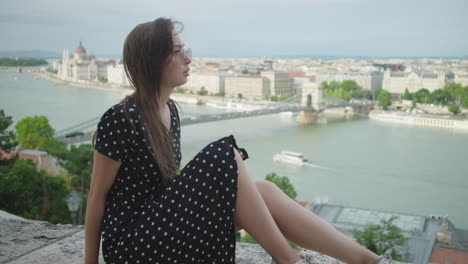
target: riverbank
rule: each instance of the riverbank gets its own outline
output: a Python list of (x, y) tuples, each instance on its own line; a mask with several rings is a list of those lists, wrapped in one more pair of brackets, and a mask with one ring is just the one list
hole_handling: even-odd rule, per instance
[(395, 123), (406, 124), (412, 126), (428, 126), (435, 127), (459, 129), (468, 130), (468, 120), (465, 119), (459, 120), (451, 118), (449, 115), (444, 116), (428, 115), (417, 115), (409, 114), (402, 112), (391, 112), (375, 110), (369, 113), (369, 119), (374, 120), (386, 122)]
[[(253, 102), (245, 101), (247, 102), (242, 102), (226, 101), (225, 97), (213, 96), (203, 96), (192, 94), (172, 93), (171, 98), (180, 103), (193, 104), (205, 104), (213, 107), (244, 111), (255, 110), (265, 108), (265, 103)], [(132, 93), (134, 89), (125, 88), (110, 84), (93, 82), (86, 81), (80, 82), (74, 82), (61, 80), (57, 78), (52, 73), (40, 71), (35, 73), (38, 76), (54, 83), (64, 85), (80, 88), (91, 89), (95, 89), (112, 92), (121, 93), (122, 98), (123, 97)]]
[(131, 93), (132, 89), (127, 88), (119, 87), (109, 84), (93, 82), (84, 81), (81, 83), (61, 80), (55, 77), (54, 74), (46, 72), (35, 72), (36, 75), (54, 83), (57, 84), (65, 85), (79, 88), (92, 89), (102, 90), (111, 92), (122, 93), (122, 94), (127, 93)]

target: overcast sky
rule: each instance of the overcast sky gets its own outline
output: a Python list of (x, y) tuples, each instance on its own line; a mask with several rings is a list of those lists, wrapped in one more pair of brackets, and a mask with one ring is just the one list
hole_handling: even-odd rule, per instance
[(125, 37), (136, 24), (156, 19), (161, 16), (172, 18), (182, 22), (185, 27), (181, 36), (186, 45), (192, 48), (193, 56), (287, 56), (310, 55), (362, 56), (468, 56), (468, 0), (260, 0), (150, 0), (83, 0), (77, 1), (61, 0), (14, 0), (2, 1), (0, 13), (0, 51), (27, 50), (37, 49), (60, 52), (64, 49), (74, 50), (81, 39), (88, 52), (96, 55), (111, 54), (120, 56)]

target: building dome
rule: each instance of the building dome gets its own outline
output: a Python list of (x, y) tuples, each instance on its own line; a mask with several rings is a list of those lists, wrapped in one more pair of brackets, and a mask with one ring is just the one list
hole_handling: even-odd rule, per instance
[(79, 44), (79, 45), (75, 50), (75, 54), (79, 56), (79, 57), (83, 57), (86, 56), (86, 51), (82, 44), (81, 40)]

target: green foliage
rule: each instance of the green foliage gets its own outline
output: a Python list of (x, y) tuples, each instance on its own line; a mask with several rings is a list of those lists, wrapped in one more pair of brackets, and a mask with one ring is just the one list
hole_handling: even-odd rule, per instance
[(27, 117), (20, 120), (16, 125), (16, 132), (18, 136), (18, 141), (20, 145), (24, 148), (28, 149), (32, 149), (45, 150), (47, 147), (47, 142), (52, 138), (54, 133), (54, 129), (49, 125), (48, 119), (44, 116), (36, 116), (32, 117)]
[(377, 98), (379, 106), (381, 106), (386, 111), (391, 104), (391, 93), (386, 90), (382, 90), (379, 94)]
[(187, 90), (181, 87), (176, 87), (175, 89), (175, 93), (180, 93), (184, 94)]
[(87, 196), (86, 196), (89, 191), (93, 163), (93, 159), (94, 151), (92, 145), (88, 144), (82, 144), (77, 147), (72, 145), (69, 151), (62, 157), (60, 162), (61, 166), (67, 170), (72, 176), (71, 183), (72, 189), (79, 190), (79, 192), (82, 197), (82, 201), (78, 217), (78, 223), (81, 224), (83, 223), (83, 213), (86, 207), (86, 202)]
[(270, 96), (268, 99), (268, 100), (277, 102), (279, 101), (283, 101), (291, 96), (283, 95), (285, 96)]
[(375, 101), (376, 97), (377, 99), (378, 97), (383, 90), (382, 88), (378, 88), (380, 89), (376, 89), (374, 92), (374, 97), (373, 97)]
[(108, 79), (106, 77), (102, 76), (97, 78), (99, 79), (98, 80), (103, 83), (107, 83), (108, 81)]
[(48, 62), (44, 59), (40, 58), (15, 58), (4, 57), (0, 58), (0, 66), (31, 66), (46, 65), (47, 63)]
[[(69, 194), (69, 190), (66, 188), (66, 184), (64, 179), (59, 177), (53, 176), (45, 176), (43, 180), (43, 186), (45, 183), (45, 187), (47, 191), (47, 200), (49, 204), (49, 209), (45, 215), (44, 214), (44, 219), (50, 222), (55, 224), (60, 223), (71, 223), (70, 212), (66, 203), (65, 200)], [(43, 189), (44, 192), (44, 186)]]
[(208, 91), (206, 90), (204, 86), (200, 87), (202, 88), (196, 93), (201, 96), (205, 96), (208, 95)]
[(428, 89), (422, 88), (414, 94), (413, 93), (412, 97), (415, 98), (418, 103), (421, 103), (426, 104), (430, 102), (430, 93)]
[(65, 186), (65, 181), (59, 177), (49, 176), (44, 170), (38, 171), (31, 160), (17, 160), (13, 167), (9, 168), (5, 166), (0, 166), (0, 209), (30, 219), (49, 221), (53, 223), (71, 223), (70, 215), (65, 201), (68, 191)]
[(353, 99), (363, 98), (367, 98), (371, 97), (370, 91), (366, 91), (361, 88), (355, 81), (351, 80), (345, 80), (342, 82), (333, 81), (328, 84), (327, 82), (322, 82), (322, 87), (323, 91), (333, 97), (347, 101)]
[(56, 70), (50, 67), (49, 67), (45, 70), (48, 72), (56, 74), (58, 73), (58, 70)]
[(281, 190), (291, 198), (294, 199), (297, 197), (297, 194), (294, 187), (290, 182), (288, 177), (286, 176), (280, 176), (275, 173), (268, 173), (265, 179), (273, 183), (278, 186)]
[(443, 89), (438, 89), (436, 90), (435, 90), (430, 94), (429, 99), (430, 103), (438, 105), (446, 105), (453, 100), (450, 94), (447, 90)]
[(239, 93), (237, 97), (240, 99), (243, 99), (243, 94), (241, 93)]
[(84, 144), (77, 146), (72, 145), (69, 151), (68, 151), (61, 157), (62, 161), (60, 162), (61, 166), (74, 176), (72, 179), (72, 188), (81, 190), (81, 194), (87, 193), (91, 175), (93, 162), (93, 157), (94, 151), (92, 145), (88, 144)]
[(48, 138), (46, 141), (46, 150), (48, 154), (61, 159), (64, 159), (68, 152), (67, 145), (67, 143), (63, 141), (55, 139), (56, 138)]
[(449, 105), (448, 110), (455, 115), (459, 114), (461, 111), (461, 110), (460, 106), (459, 106), (455, 104), (451, 104), (453, 105)]
[(399, 261), (403, 261), (401, 256), (396, 252), (395, 247), (402, 246), (406, 244), (407, 240), (403, 235), (401, 229), (392, 223), (399, 217), (394, 216), (387, 220), (381, 219), (381, 224), (377, 225), (370, 225), (363, 230), (353, 230), (354, 236), (357, 242), (378, 255), (384, 254), (388, 249), (392, 249), (392, 259)]
[(224, 97), (225, 97), (225, 92), (219, 92), (221, 93), (217, 93), (213, 94), (213, 96)]
[(408, 88), (405, 88), (405, 89), (402, 99), (407, 100), (412, 100), (412, 95), (409, 91)]
[(258, 243), (251, 235), (247, 233), (247, 234), (241, 237), (240, 242), (248, 243), (257, 244), (258, 244)]
[(7, 151), (10, 151), (16, 144), (15, 139), (15, 135), (13, 131), (8, 131), (9, 126), (13, 123), (12, 118), (13, 117), (5, 115), (4, 110), (0, 109), (0, 149)]
[(458, 83), (450, 83), (445, 85), (443, 89), (437, 89), (432, 92), (424, 88), (414, 93), (410, 93), (406, 88), (403, 95), (403, 99), (412, 100), (414, 107), (418, 103), (428, 104), (445, 105), (443, 106), (452, 105), (457, 105), (461, 107), (468, 107), (468, 86), (464, 86)]
[(461, 84), (457, 83), (450, 83), (445, 86), (444, 89), (445, 90), (449, 93), (452, 98), (451, 104), (456, 104), (463, 107), (467, 108), (468, 106), (468, 86), (462, 86)]

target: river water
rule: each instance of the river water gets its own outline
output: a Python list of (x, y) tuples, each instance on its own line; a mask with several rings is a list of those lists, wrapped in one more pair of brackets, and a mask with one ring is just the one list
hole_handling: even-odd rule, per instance
[[(339, 117), (328, 117), (328, 124), (303, 127), (299, 126), (291, 116), (277, 114), (186, 126), (182, 127), (183, 163), (185, 163), (207, 143), (225, 135), (234, 134), (240, 147), (245, 147), (251, 156), (245, 163), (253, 179), (262, 181), (269, 172), (287, 176), (296, 188), (299, 200), (312, 201), (322, 201), (356, 207), (420, 215), (447, 215), (456, 227), (468, 229), (468, 133), (463, 131), (382, 123), (365, 119), (346, 120)], [(15, 122), (26, 116), (45, 115), (57, 131), (102, 115), (106, 109), (121, 99), (120, 93), (58, 85), (34, 76), (31, 72), (18, 73), (13, 69), (0, 69), (0, 108), (13, 117)], [(312, 162), (311, 166), (298, 167), (274, 162), (271, 156), (282, 150), (290, 150), (304, 153)], [(226, 110), (200, 106), (182, 104), (181, 115), (227, 112)]]

